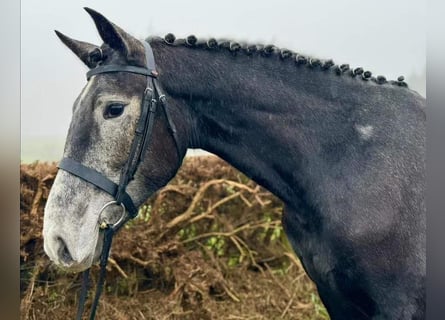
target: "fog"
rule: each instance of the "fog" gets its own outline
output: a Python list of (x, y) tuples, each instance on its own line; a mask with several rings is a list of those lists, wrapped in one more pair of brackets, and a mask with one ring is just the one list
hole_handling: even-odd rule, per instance
[(63, 1), (49, 0), (41, 1), (21, 0), (21, 113), (22, 159), (26, 161), (40, 160), (57, 160), (62, 154), (63, 139), (66, 135), (70, 121), (72, 104), (86, 82), (85, 76), (86, 68), (56, 37), (53, 30), (57, 29), (74, 38), (93, 43), (102, 44), (93, 23), (82, 7), (88, 6), (100, 12), (137, 38), (144, 38), (150, 35), (164, 35), (170, 31), (180, 38), (194, 33), (197, 37), (227, 38), (254, 43), (274, 44), (279, 47), (284, 47), (323, 59), (332, 58), (337, 63), (348, 63), (354, 67), (361, 66), (375, 74), (381, 74), (392, 80), (403, 74), (409, 85), (420, 93), (425, 95), (425, 81), (426, 1), (379, 0), (369, 1), (346, 0), (330, 1), (236, 1), (232, 0), (218, 1), (119, 1), (111, 0), (89, 1)]

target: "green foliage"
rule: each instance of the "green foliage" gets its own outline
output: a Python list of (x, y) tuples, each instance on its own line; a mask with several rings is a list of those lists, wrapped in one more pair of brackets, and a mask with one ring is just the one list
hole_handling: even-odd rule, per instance
[(56, 291), (52, 291), (49, 293), (48, 300), (50, 302), (54, 302), (58, 300), (59, 300), (59, 295)]
[(326, 319), (329, 319), (329, 316), (326, 309), (322, 303), (319, 297), (319, 296), (314, 293), (311, 293), (311, 302), (313, 303), (315, 310), (316, 315), (317, 315)]
[(226, 247), (226, 239), (220, 236), (213, 236), (209, 238), (208, 238), (205, 245), (208, 249), (212, 251), (218, 256), (224, 256)]
[(238, 173), (237, 176), (238, 180), (242, 183), (244, 184), (248, 184), (251, 180), (246, 176), (244, 174)]
[(152, 210), (152, 206), (149, 204), (143, 204), (139, 209), (138, 214), (135, 219), (131, 220), (128, 221), (124, 226), (125, 229), (129, 229), (137, 223), (136, 219), (137, 220), (145, 222), (148, 222), (151, 218)]
[(243, 255), (235, 255), (237, 256), (233, 256), (229, 257), (229, 258), (227, 263), (229, 267), (235, 267), (239, 265), (243, 260)]
[(278, 242), (283, 242), (286, 237), (285, 236), (283, 228), (280, 222), (277, 225), (277, 216), (273, 217), (270, 212), (265, 212), (263, 220), (264, 221), (264, 225), (261, 230), (258, 234), (258, 239), (265, 243)]
[(191, 224), (187, 226), (186, 227), (179, 230), (178, 235), (179, 236), (181, 240), (187, 240), (196, 237), (197, 232), (196, 228), (196, 224)]
[(271, 237), (271, 241), (275, 241), (281, 239), (281, 235), (283, 234), (283, 230), (282, 226), (276, 226), (278, 227), (274, 227), (272, 233)]
[(139, 210), (137, 218), (143, 221), (146, 222), (147, 222), (150, 220), (152, 211), (152, 206), (149, 204), (144, 204)]
[(229, 195), (231, 195), (235, 193), (236, 191), (234, 187), (235, 186), (229, 185), (225, 185), (225, 189)]

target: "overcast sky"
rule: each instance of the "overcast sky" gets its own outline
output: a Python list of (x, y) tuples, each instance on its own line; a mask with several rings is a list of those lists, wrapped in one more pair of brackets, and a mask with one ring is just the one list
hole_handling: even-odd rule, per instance
[(72, 104), (86, 82), (85, 77), (86, 68), (58, 39), (52, 30), (57, 29), (74, 38), (97, 44), (101, 42), (91, 18), (81, 7), (88, 6), (98, 11), (130, 33), (141, 39), (149, 35), (164, 35), (171, 32), (180, 37), (194, 34), (198, 37), (228, 38), (256, 43), (272, 44), (315, 56), (322, 59), (331, 58), (337, 63), (349, 63), (352, 67), (361, 66), (377, 75), (382, 74), (393, 80), (400, 75), (408, 76), (424, 72), (425, 65), (426, 13), (426, 0), (360, 0), (248, 1), (232, 0), (216, 1), (204, 0), (182, 1), (155, 0), (132, 1), (98, 0), (94, 1), (22, 0), (21, 33), (21, 123), (22, 141), (41, 136), (62, 137), (66, 135), (70, 121)]

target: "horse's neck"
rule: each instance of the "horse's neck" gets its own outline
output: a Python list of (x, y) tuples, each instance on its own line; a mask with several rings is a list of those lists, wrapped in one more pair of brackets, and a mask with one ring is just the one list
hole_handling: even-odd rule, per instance
[[(307, 67), (296, 67), (294, 61), (274, 61), (278, 58), (255, 57), (249, 58), (244, 56), (232, 57), (228, 53), (212, 56), (204, 50), (196, 50), (185, 48), (174, 48), (180, 53), (167, 52), (163, 55), (175, 57), (166, 63), (165, 75), (168, 83), (167, 88), (170, 93), (186, 102), (192, 114), (195, 124), (191, 147), (204, 149), (221, 157), (285, 201), (289, 201), (301, 193), (302, 185), (307, 179), (306, 171), (301, 168), (310, 161), (320, 143), (319, 139), (326, 139), (326, 133), (319, 129), (324, 125), (325, 131), (332, 122), (336, 108), (330, 95), (335, 94), (330, 87), (322, 83), (328, 77), (332, 79), (333, 74), (325, 74), (319, 70), (311, 70)], [(185, 55), (182, 60), (178, 58), (181, 54)]]

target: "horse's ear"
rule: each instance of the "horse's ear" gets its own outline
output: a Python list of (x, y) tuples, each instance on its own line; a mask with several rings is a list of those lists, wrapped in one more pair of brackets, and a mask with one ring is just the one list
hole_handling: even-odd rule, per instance
[(120, 52), (130, 61), (138, 63), (144, 63), (145, 59), (143, 54), (144, 52), (142, 43), (138, 40), (127, 33), (119, 27), (110, 21), (101, 14), (92, 9), (85, 7), (84, 8), (92, 18), (103, 41), (107, 44), (112, 48)]
[(55, 31), (56, 34), (63, 43), (74, 53), (90, 68), (94, 68), (103, 58), (101, 49), (97, 46), (89, 43), (76, 40), (69, 37), (56, 30)]

